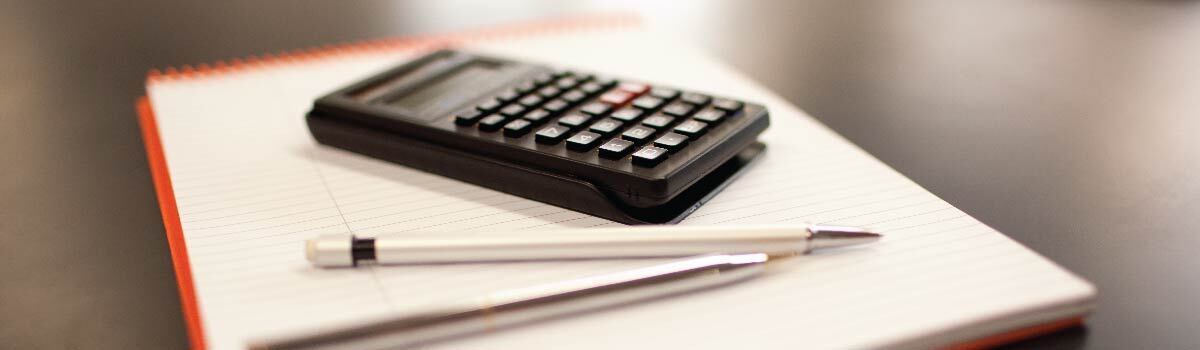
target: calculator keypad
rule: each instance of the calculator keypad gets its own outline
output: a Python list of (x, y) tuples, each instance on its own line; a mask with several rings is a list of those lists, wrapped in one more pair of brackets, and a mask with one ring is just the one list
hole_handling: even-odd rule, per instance
[(604, 136), (608, 136), (613, 134), (622, 126), (622, 122), (612, 119), (605, 119), (591, 125), (589, 130)]
[(541, 74), (504, 90), (482, 102), (474, 108), (455, 115), (452, 120), (461, 128), (478, 128), (481, 137), (502, 130), (503, 140), (520, 143), (530, 136), (538, 146), (532, 149), (553, 153), (554, 147), (564, 147), (573, 154), (595, 153), (603, 166), (619, 167), (620, 162), (631, 163), (634, 167), (652, 168), (671, 157), (688, 155), (685, 149), (705, 138), (705, 134), (732, 116), (739, 114), (746, 104), (740, 101), (634, 82), (620, 82), (606, 78), (568, 72), (560, 72), (552, 74)]
[(623, 157), (633, 149), (635, 144), (633, 142), (621, 139), (612, 139), (599, 147), (599, 156), (612, 159)]
[(701, 94), (688, 92), (681, 95), (680, 100), (689, 104), (694, 105), (704, 105), (708, 103), (711, 99), (711, 97)]
[(642, 124), (649, 127), (656, 129), (662, 129), (671, 124), (676, 118), (666, 115), (653, 115), (655, 116), (648, 117), (643, 120)]
[(579, 151), (586, 151), (593, 147), (597, 144), (601, 137), (599, 134), (587, 131), (582, 131), (566, 140), (568, 149)]
[(542, 129), (536, 133), (536, 141), (540, 143), (549, 144), (556, 144), (562, 140), (569, 132), (570, 128), (563, 126), (556, 125), (554, 126), (549, 126)]
[(529, 111), (521, 118), (532, 122), (538, 124), (548, 121), (552, 115), (549, 111), (541, 109)]
[(744, 105), (742, 102), (729, 99), (721, 98), (713, 101), (713, 107), (728, 112), (740, 110)]
[(599, 102), (593, 102), (584, 105), (578, 109), (582, 112), (594, 116), (600, 116), (608, 113), (611, 109), (610, 104)]
[(631, 100), (635, 95), (631, 93), (624, 91), (618, 90), (614, 90), (603, 94), (599, 97), (599, 101), (605, 103), (612, 105), (623, 105), (627, 102)]
[(629, 107), (625, 107), (612, 113), (610, 117), (626, 122), (634, 121), (643, 115), (643, 111), (638, 109)]
[(643, 96), (633, 101), (632, 105), (640, 109), (647, 110), (652, 110), (662, 105), (663, 99), (651, 96)]
[(562, 95), (561, 98), (566, 101), (573, 104), (578, 103), (586, 99), (588, 95), (584, 91), (578, 90), (572, 90)]
[(597, 93), (601, 91), (605, 88), (602, 84), (595, 82), (590, 82), (582, 85), (580, 88), (581, 91), (587, 94), (593, 94)]
[(484, 112), (490, 112), (495, 110), (499, 108), (503, 103), (498, 100), (492, 99), (485, 102), (477, 106), (477, 110)]
[(526, 108), (518, 104), (510, 104), (500, 109), (499, 113), (504, 116), (510, 118), (515, 118), (523, 115), (526, 110)]
[(643, 141), (648, 140), (656, 131), (656, 130), (642, 126), (638, 126), (626, 130), (622, 135), (623, 139), (639, 143)]
[(501, 102), (505, 102), (506, 103), (515, 100), (521, 96), (521, 94), (514, 90), (509, 90), (499, 94), (496, 99)]
[(484, 116), (485, 116), (484, 112), (480, 111), (476, 109), (471, 109), (471, 110), (458, 114), (455, 119), (455, 123), (459, 125), (470, 125), (476, 122)]
[(493, 131), (497, 130), (505, 124), (506, 118), (502, 115), (494, 114), (483, 118), (480, 120), (479, 125), (480, 130), (489, 131)]
[(670, 104), (663, 108), (662, 113), (673, 116), (678, 117), (685, 117), (689, 115), (695, 107), (691, 104), (680, 102), (675, 102)]
[(591, 117), (587, 115), (578, 113), (573, 113), (559, 119), (559, 124), (574, 128), (581, 126), (589, 121)]
[(538, 90), (538, 95), (544, 98), (548, 99), (553, 98), (560, 94), (562, 90), (556, 87), (552, 86), (547, 86)]
[(655, 97), (665, 100), (669, 100), (673, 99), (679, 95), (679, 91), (671, 89), (663, 88), (655, 88), (650, 91), (649, 95)]
[(637, 95), (643, 94), (649, 90), (649, 85), (638, 83), (626, 82), (621, 84), (616, 88), (619, 90), (628, 92)]
[(673, 130), (676, 134), (677, 133), (692, 137), (697, 137), (704, 133), (707, 128), (707, 124), (703, 122), (695, 120), (687, 120), (675, 126)]
[(569, 102), (559, 99), (545, 103), (541, 108), (554, 114), (558, 114), (564, 111), (571, 106)]
[(656, 165), (666, 159), (668, 151), (662, 148), (651, 146), (645, 146), (632, 155), (632, 161), (634, 165), (649, 167)]
[(531, 108), (537, 106), (543, 102), (543, 97), (536, 95), (529, 95), (524, 97), (519, 100), (519, 104)]
[(698, 121), (710, 124), (716, 124), (721, 122), (725, 116), (726, 112), (722, 110), (709, 108), (711, 109), (706, 109), (695, 114), (693, 118)]
[(538, 86), (535, 82), (531, 81), (527, 81), (519, 84), (513, 88), (514, 90), (521, 94), (528, 93), (538, 88)]
[(677, 151), (683, 148), (688, 142), (688, 137), (684, 135), (675, 133), (667, 133), (654, 141), (654, 145), (663, 148), (673, 151)]

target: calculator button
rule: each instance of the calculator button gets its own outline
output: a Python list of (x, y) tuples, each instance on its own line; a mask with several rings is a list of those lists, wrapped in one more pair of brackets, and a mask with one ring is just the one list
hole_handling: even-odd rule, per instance
[(674, 132), (694, 137), (703, 134), (706, 130), (707, 124), (699, 121), (693, 120), (688, 120), (681, 123), (674, 128)]
[(588, 122), (592, 118), (589, 116), (577, 113), (572, 113), (559, 119), (559, 124), (574, 128), (582, 125)]
[(599, 134), (586, 131), (582, 131), (567, 139), (567, 148), (578, 151), (585, 151), (590, 149), (598, 143), (601, 137)]
[(506, 103), (515, 100), (519, 98), (521, 94), (514, 90), (508, 90), (497, 95), (496, 99)]
[(580, 111), (589, 115), (598, 116), (603, 115), (609, 112), (611, 108), (608, 104), (597, 102), (592, 102), (580, 107)]
[(495, 110), (499, 108), (502, 104), (499, 100), (492, 99), (480, 104), (476, 108), (481, 111), (486, 112), (490, 112)]
[(514, 89), (518, 92), (523, 94), (528, 93), (537, 89), (537, 85), (532, 81), (526, 81), (517, 85)]
[(554, 97), (561, 93), (561, 90), (556, 87), (551, 86), (547, 86), (538, 90), (538, 94), (544, 98), (549, 99)]
[(673, 122), (675, 118), (660, 114), (659, 114), (648, 117), (642, 121), (643, 125), (649, 126), (657, 129), (661, 129), (669, 125)]
[(513, 118), (521, 116), (526, 110), (526, 108), (518, 104), (514, 104), (503, 107), (499, 112), (499, 113), (507, 117)]
[(487, 131), (495, 131), (499, 129), (504, 123), (507, 119), (503, 116), (499, 115), (490, 115), (481, 119), (478, 126), (480, 130)]
[(669, 100), (673, 99), (681, 93), (677, 90), (670, 89), (664, 88), (653, 88), (649, 93), (650, 96), (656, 97), (665, 100)]
[(602, 84), (595, 82), (589, 82), (580, 86), (580, 90), (588, 94), (595, 94), (601, 91), (605, 88)]
[(532, 110), (525, 114), (522, 118), (530, 121), (534, 123), (541, 123), (546, 121), (552, 116), (551, 113), (545, 110), (537, 109), (539, 110)]
[(641, 126), (636, 126), (629, 129), (622, 133), (622, 137), (623, 139), (639, 143), (647, 139), (652, 136), (655, 132), (655, 130), (647, 127)]
[(580, 90), (572, 90), (565, 93), (560, 98), (572, 104), (577, 103), (582, 101), (587, 98), (587, 94)]
[(694, 106), (689, 104), (679, 102), (675, 102), (670, 104), (663, 108), (662, 112), (673, 116), (680, 117), (684, 117), (693, 112)]
[(518, 101), (518, 103), (529, 108), (535, 107), (543, 101), (541, 97), (537, 95), (528, 95)]
[(655, 97), (649, 96), (640, 97), (633, 101), (632, 105), (639, 108), (643, 109), (650, 110), (657, 108), (663, 104), (663, 99)]
[(599, 101), (613, 105), (623, 105), (635, 96), (633, 94), (620, 90), (613, 90), (603, 94), (599, 97)]
[(594, 75), (589, 73), (576, 72), (571, 74), (576, 77), (580, 82), (592, 80), (594, 77)]
[(627, 122), (635, 120), (641, 116), (643, 112), (638, 109), (630, 107), (626, 107), (612, 113), (610, 117)]
[(623, 123), (617, 120), (606, 118), (591, 125), (589, 129), (593, 132), (606, 136), (610, 135), (617, 131), (621, 127)]
[(649, 86), (645, 84), (626, 82), (627, 83), (621, 83), (616, 89), (624, 91), (637, 95), (642, 94), (649, 90)]
[(566, 110), (569, 106), (568, 102), (561, 100), (554, 100), (549, 102), (542, 106), (542, 108), (552, 113), (553, 114), (557, 114), (562, 112)]
[(645, 167), (652, 167), (664, 160), (667, 156), (668, 150), (662, 148), (651, 146), (646, 146), (634, 153), (632, 157), (632, 164)]
[(597, 76), (592, 79), (592, 83), (593, 82), (597, 84), (603, 88), (606, 88), (617, 84), (617, 81), (613, 79), (604, 77)]
[(556, 86), (560, 89), (566, 90), (574, 87), (580, 83), (577, 79), (569, 77), (559, 79), (556, 83)]
[(742, 102), (729, 99), (722, 98), (718, 98), (713, 101), (713, 107), (729, 112), (740, 110), (743, 106)]
[(455, 121), (456, 124), (465, 126), (473, 124), (486, 114), (482, 112), (474, 109), (457, 115), (456, 114)]
[(667, 133), (654, 141), (654, 145), (667, 149), (673, 152), (683, 148), (688, 143), (688, 136), (675, 133)]
[(518, 119), (512, 121), (505, 125), (503, 129), (505, 136), (514, 137), (519, 137), (526, 134), (532, 129), (533, 123), (527, 120), (522, 119)]
[(600, 146), (599, 151), (599, 155), (606, 158), (620, 158), (629, 153), (633, 148), (635, 144), (630, 141), (619, 139), (612, 139)]
[(556, 125), (548, 126), (540, 130), (535, 135), (536, 142), (547, 144), (555, 144), (561, 141), (570, 130), (568, 127)]
[[(701, 111), (697, 113), (693, 116), (694, 119), (710, 124), (716, 124), (722, 121), (725, 116), (726, 112), (716, 109), (709, 108)], [(716, 105), (714, 102), (714, 106)]]
[(540, 74), (534, 78), (534, 82), (540, 85), (543, 85), (548, 83), (552, 81), (555, 77), (553, 74), (549, 73), (543, 73), (541, 74)]
[(704, 105), (708, 103), (711, 99), (709, 96), (697, 93), (692, 93), (682, 93), (680, 100), (684, 102), (690, 103), (696, 105)]

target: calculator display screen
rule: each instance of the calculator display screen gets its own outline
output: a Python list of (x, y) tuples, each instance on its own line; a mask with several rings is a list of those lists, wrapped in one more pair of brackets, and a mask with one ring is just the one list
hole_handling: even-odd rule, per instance
[(497, 64), (484, 61), (473, 61), (429, 81), (417, 88), (398, 96), (393, 96), (386, 104), (429, 118), (436, 118), (464, 103), (474, 99), (486, 92), (499, 83), (505, 83), (496, 79), (500, 70)]

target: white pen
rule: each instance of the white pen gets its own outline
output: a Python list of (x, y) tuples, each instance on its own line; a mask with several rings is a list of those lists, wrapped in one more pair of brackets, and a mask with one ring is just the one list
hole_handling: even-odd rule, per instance
[(646, 301), (733, 284), (762, 274), (770, 257), (764, 253), (731, 255), (719, 254), (698, 256), (644, 267), (541, 284), (528, 287), (494, 292), (475, 298), (424, 311), (326, 329), (315, 332), (279, 336), (257, 340), (248, 345), (253, 350), (327, 350), (402, 349), (496, 331), (516, 326), (629, 304)]
[(838, 247), (876, 241), (881, 235), (853, 227), (806, 225), (776, 226), (698, 226), (660, 225), (594, 229), (570, 229), (479, 233), (395, 234), (366, 238), (345, 234), (320, 236), (307, 242), (305, 255), (314, 265), (324, 267), (350, 267), (364, 261), (373, 261), (379, 264), (413, 264), (535, 260), (655, 257), (675, 257), (714, 253), (761, 253), (771, 255), (805, 254), (815, 249)]

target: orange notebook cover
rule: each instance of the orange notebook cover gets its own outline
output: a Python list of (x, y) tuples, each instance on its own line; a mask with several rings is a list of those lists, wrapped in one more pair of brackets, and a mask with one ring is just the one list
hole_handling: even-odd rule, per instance
[[(400, 38), (336, 45), (199, 65), (151, 71), (147, 78), (148, 84), (212, 77), (275, 66), (295, 64), (364, 52), (410, 50), (414, 48), (429, 49), (500, 38), (573, 30), (613, 28), (640, 26), (640, 21), (636, 16), (624, 14), (577, 17), (509, 25), (492, 28), (432, 36)], [(193, 278), (192, 268), (169, 169), (153, 104), (150, 98), (143, 96), (136, 103), (137, 113), (169, 244), (190, 344), (193, 349), (204, 349), (208, 348)], [(1080, 325), (1084, 321), (1081, 315), (1073, 315), (1050, 322), (1016, 328), (949, 346), (955, 349), (975, 349), (992, 347)]]

